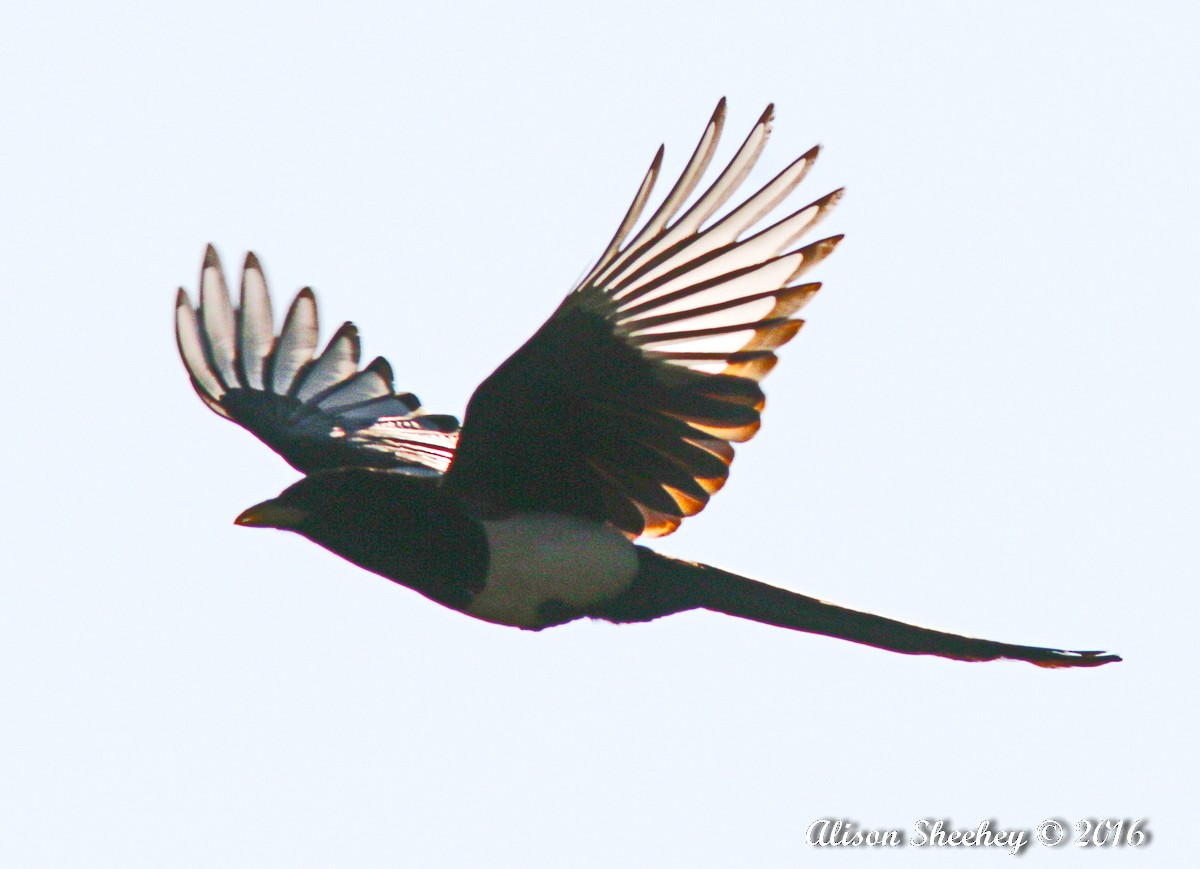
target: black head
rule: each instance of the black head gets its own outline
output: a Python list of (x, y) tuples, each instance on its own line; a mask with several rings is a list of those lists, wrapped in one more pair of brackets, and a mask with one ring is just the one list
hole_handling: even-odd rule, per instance
[(310, 474), (277, 496), (245, 510), (235, 521), (238, 525), (279, 528), (296, 532), (356, 564), (454, 606), (486, 569), (486, 545), (481, 524), (466, 514), (456, 499), (441, 490), (439, 478), (360, 468), (349, 468)]
[(338, 532), (348, 532), (382, 534), (398, 530), (427, 512), (434, 503), (440, 501), (436, 478), (360, 468), (350, 468), (311, 474), (289, 487), (278, 496), (250, 508), (237, 517), (236, 524), (254, 527), (270, 527), (291, 530), (316, 539)]

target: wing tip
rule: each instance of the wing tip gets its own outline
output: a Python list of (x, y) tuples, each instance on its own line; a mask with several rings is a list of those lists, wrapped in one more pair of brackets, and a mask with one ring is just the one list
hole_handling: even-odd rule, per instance
[(845, 233), (841, 233), (818, 240), (807, 247), (819, 253), (821, 258), (828, 255), (835, 248), (846, 238)]
[(821, 208), (826, 210), (830, 209), (840, 202), (846, 192), (846, 187), (840, 187), (823, 196), (816, 200), (813, 204)]
[(389, 389), (393, 389), (394, 380), (392, 367), (386, 358), (382, 356), (377, 356), (362, 370), (369, 370), (374, 372), (384, 380), (388, 384)]

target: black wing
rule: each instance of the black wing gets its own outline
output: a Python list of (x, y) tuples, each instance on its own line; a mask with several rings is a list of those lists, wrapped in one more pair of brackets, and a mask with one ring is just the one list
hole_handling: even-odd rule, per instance
[(722, 99), (679, 180), (632, 239), (626, 240), (640, 217), (659, 173), (663, 152), (661, 147), (620, 227), (600, 259), (546, 324), (476, 390), (467, 408), (459, 449), (444, 484), (486, 511), (555, 510), (611, 522), (632, 536), (668, 534), (701, 509), (726, 480), (735, 442), (748, 440), (758, 429), (765, 398), (757, 382), (776, 364), (774, 350), (793, 337), (803, 322), (790, 318), (820, 286), (796, 282), (803, 273), (833, 250), (840, 235), (794, 249), (794, 243), (828, 211), (842, 191), (832, 193), (743, 238), (798, 185), (818, 153), (813, 148), (718, 219), (711, 219), (743, 182), (767, 140), (773, 110), (769, 106), (739, 150), (704, 193), (679, 214), (708, 167), (723, 126), (726, 105)]
[(216, 251), (208, 246), (201, 275), (199, 309), (194, 309), (186, 292), (180, 288), (176, 304), (176, 336), (181, 356), (197, 393), (213, 411), (247, 428), (301, 472), (351, 466), (398, 470), (419, 474), (442, 474), (452, 461), (458, 436), (458, 421), (452, 416), (424, 414), (415, 395), (395, 393), (389, 364), (380, 357), (359, 371), (360, 345), (356, 327), (348, 321), (337, 330), (322, 353), (316, 356), (318, 325), (316, 299), (309, 288), (302, 289), (292, 304), (277, 338), (274, 333), (272, 307), (263, 273), (254, 254), (248, 254), (243, 272), (240, 305), (234, 310)]

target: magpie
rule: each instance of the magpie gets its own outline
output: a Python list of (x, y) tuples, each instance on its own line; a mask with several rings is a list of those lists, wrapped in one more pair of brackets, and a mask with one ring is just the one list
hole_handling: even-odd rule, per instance
[(644, 622), (687, 610), (704, 609), (898, 652), (969, 661), (1016, 659), (1044, 667), (1087, 667), (1122, 660), (1112, 654), (1007, 644), (940, 632), (829, 603), (703, 564), (667, 557), (633, 541), (669, 534), (702, 509), (726, 481), (736, 444), (756, 434), (765, 402), (760, 382), (777, 363), (776, 350), (794, 337), (804, 321), (792, 317), (821, 286), (802, 278), (842, 240), (839, 234), (799, 244), (839, 200), (840, 189), (794, 211), (766, 220), (801, 182), (819, 153), (813, 147), (748, 196), (741, 187), (768, 139), (774, 107), (768, 106), (732, 158), (697, 196), (724, 127), (726, 107), (721, 99), (680, 176), (647, 219), (641, 220), (660, 173), (664, 151), (660, 146), (617, 230), (596, 262), (538, 331), (476, 389), (462, 419), (428, 412), (413, 394), (395, 391), (391, 366), (382, 357), (359, 369), (359, 336), (353, 323), (342, 324), (319, 354), (317, 304), (310, 288), (299, 291), (276, 335), (270, 295), (257, 257), (247, 254), (235, 309), (216, 253), (210, 244), (203, 263), (197, 306), (179, 289), (175, 321), (178, 349), (196, 392), (213, 411), (247, 428), (305, 476), (281, 494), (243, 511), (236, 524), (291, 530), (360, 566), (458, 611), (488, 622), (536, 631), (586, 617), (618, 623)]

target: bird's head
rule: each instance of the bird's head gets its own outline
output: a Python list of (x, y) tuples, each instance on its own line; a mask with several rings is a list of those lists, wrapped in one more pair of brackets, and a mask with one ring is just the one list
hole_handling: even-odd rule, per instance
[(360, 468), (348, 468), (311, 474), (283, 491), (279, 496), (262, 502), (244, 511), (236, 518), (235, 523), (242, 526), (275, 528), (293, 531), (338, 551), (359, 541), (392, 539), (428, 512), (432, 503), (437, 501), (435, 480), (401, 473)]
[(467, 605), (487, 566), (487, 546), (482, 525), (464, 511), (457, 499), (440, 488), (439, 479), (400, 472), (350, 468), (315, 473), (294, 484), (278, 496), (245, 510), (236, 520), (237, 525), (278, 528), (296, 532), (353, 563), (412, 588), (458, 610)]

